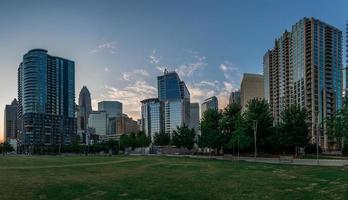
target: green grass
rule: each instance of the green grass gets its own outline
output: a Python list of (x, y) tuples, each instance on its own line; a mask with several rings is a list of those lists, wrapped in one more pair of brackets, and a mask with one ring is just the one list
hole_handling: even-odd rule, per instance
[(124, 200), (133, 199), (156, 199), (160, 200), (173, 199), (197, 199), (201, 200), (210, 199), (214, 200), (225, 199), (312, 199), (348, 199), (348, 168), (275, 165), (267, 164), (182, 158), (126, 156), (118, 156), (116, 157), (0, 157), (0, 200), (13, 199), (55, 199), (59, 200), (74, 199), (120, 199)]

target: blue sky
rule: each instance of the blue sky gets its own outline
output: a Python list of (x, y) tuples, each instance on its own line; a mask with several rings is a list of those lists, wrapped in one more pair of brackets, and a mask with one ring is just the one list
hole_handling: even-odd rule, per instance
[[(84, 84), (91, 90), (94, 105), (101, 100), (119, 100), (123, 102), (125, 112), (135, 118), (139, 117), (140, 99), (157, 96), (156, 78), (164, 67), (177, 71), (188, 86), (191, 93), (192, 101), (198, 102), (211, 95), (218, 96), (222, 107), (226, 102), (229, 92), (239, 87), (241, 75), (246, 72), (262, 73), (262, 57), (266, 50), (272, 47), (274, 40), (286, 29), (291, 29), (291, 25), (304, 17), (314, 17), (333, 25), (343, 30), (348, 13), (348, 3), (343, 0), (291, 0), (229, 0), (225, 1), (199, 0), (132, 0), (123, 1), (89, 0), (34, 0), (28, 1), (0, 0), (0, 105), (4, 106), (17, 96), (17, 68), (24, 54), (32, 48), (46, 48), (50, 54), (74, 60), (76, 65), (76, 97)], [(0, 110), (0, 121), (3, 122), (3, 109)], [(4, 125), (0, 123), (0, 136)]]

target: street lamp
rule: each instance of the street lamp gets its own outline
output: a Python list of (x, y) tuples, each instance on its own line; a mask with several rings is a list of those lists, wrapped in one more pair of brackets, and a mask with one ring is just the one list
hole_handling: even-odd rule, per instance
[(257, 156), (257, 149), (256, 136), (257, 132), (258, 120), (253, 120), (253, 124), (254, 134), (254, 156), (255, 160)]
[(316, 111), (317, 115), (317, 124), (316, 129), (317, 127), (316, 134), (316, 145), (317, 161), (317, 165), (319, 165), (319, 140), (320, 134), (319, 135), (320, 128), (320, 124), (319, 126), (320, 121), (319, 117), (319, 113), (320, 112)]

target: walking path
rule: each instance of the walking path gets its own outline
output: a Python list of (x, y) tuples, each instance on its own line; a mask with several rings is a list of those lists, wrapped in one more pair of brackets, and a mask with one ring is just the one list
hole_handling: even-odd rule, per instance
[(226, 160), (234, 161), (239, 160), (249, 162), (269, 163), (270, 164), (281, 164), (296, 165), (317, 166), (335, 166), (337, 167), (348, 166), (348, 160), (328, 159), (319, 159), (319, 164), (316, 159), (292, 159), (292, 161), (282, 161), (278, 158), (271, 158), (257, 157), (256, 159), (253, 157), (242, 157), (222, 156), (208, 156), (188, 155), (166, 155), (164, 156), (173, 157), (185, 157), (194, 158), (205, 159)]

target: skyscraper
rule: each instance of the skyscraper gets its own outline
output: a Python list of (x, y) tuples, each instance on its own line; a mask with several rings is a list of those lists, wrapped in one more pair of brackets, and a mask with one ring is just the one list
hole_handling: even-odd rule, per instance
[(108, 118), (117, 117), (117, 116), (121, 116), (123, 111), (122, 107), (122, 103), (117, 101), (103, 101), (98, 103), (98, 110), (101, 111), (106, 111), (108, 115)]
[(94, 129), (94, 134), (98, 135), (99, 136), (106, 137), (107, 133), (107, 115), (106, 111), (92, 111), (94, 112), (90, 113), (88, 120), (88, 128), (90, 128)]
[(218, 99), (215, 96), (205, 99), (201, 106), (201, 115), (204, 116), (204, 114), (208, 109), (213, 110), (218, 111)]
[(264, 75), (244, 73), (243, 76), (240, 89), (242, 111), (245, 111), (247, 105), (250, 100), (257, 98), (264, 98), (264, 88), (263, 84), (264, 84), (263, 80), (263, 76)]
[(240, 90), (235, 91), (231, 92), (229, 99), (229, 104), (234, 104), (232, 103), (239, 104), (240, 104)]
[(88, 120), (89, 116), (92, 112), (91, 99), (91, 95), (87, 87), (85, 86), (84, 85), (80, 92), (79, 97), (79, 103), (78, 107), (79, 107), (77, 114), (78, 130), (86, 131), (87, 129)]
[(12, 105), (6, 105), (5, 109), (4, 124), (4, 137), (6, 141), (12, 139), (17, 139), (17, 132), (18, 128), (17, 123), (17, 113), (18, 103), (16, 99), (14, 99), (11, 104)]
[(190, 106), (190, 123), (189, 128), (193, 128), (196, 132), (197, 133), (199, 132), (200, 118), (199, 103), (191, 103)]
[(171, 134), (173, 130), (176, 130), (178, 126), (187, 125), (187, 127), (190, 123), (190, 94), (187, 88), (185, 82), (181, 81), (178, 75), (175, 71), (171, 72), (165, 70), (163, 75), (157, 77), (158, 83), (158, 95), (159, 101), (163, 102), (164, 110), (164, 131)]
[(142, 125), (142, 129), (149, 138), (150, 136), (153, 141), (153, 138), (156, 133), (160, 133), (164, 130), (163, 127), (163, 103), (158, 100), (160, 99), (156, 98), (149, 98), (151, 99), (146, 99), (141, 101), (141, 111)]
[(272, 62), (264, 63), (264, 68), (266, 72), (272, 74), (269, 87), (271, 100), (270, 102), (275, 120), (279, 121), (281, 112), (290, 105), (295, 104), (306, 109), (309, 113), (309, 121), (311, 122), (310, 133), (312, 143), (316, 142), (317, 129), (319, 133), (320, 146), (324, 149), (328, 149), (328, 139), (327, 141), (324, 119), (333, 115), (342, 106), (342, 87), (343, 83), (342, 78), (342, 32), (338, 29), (328, 24), (313, 18), (304, 18), (292, 26), (291, 32), (285, 32), (280, 38), (276, 40), (274, 48), (265, 54), (272, 57)]
[(47, 54), (47, 50), (41, 49), (33, 49), (24, 55), (22, 63), (20, 63), (18, 70), (18, 117), (20, 124), (20, 129), (19, 134), (20, 144), (26, 147), (33, 146), (45, 146), (66, 144), (70, 144), (76, 134), (75, 101), (75, 66), (73, 61)]

